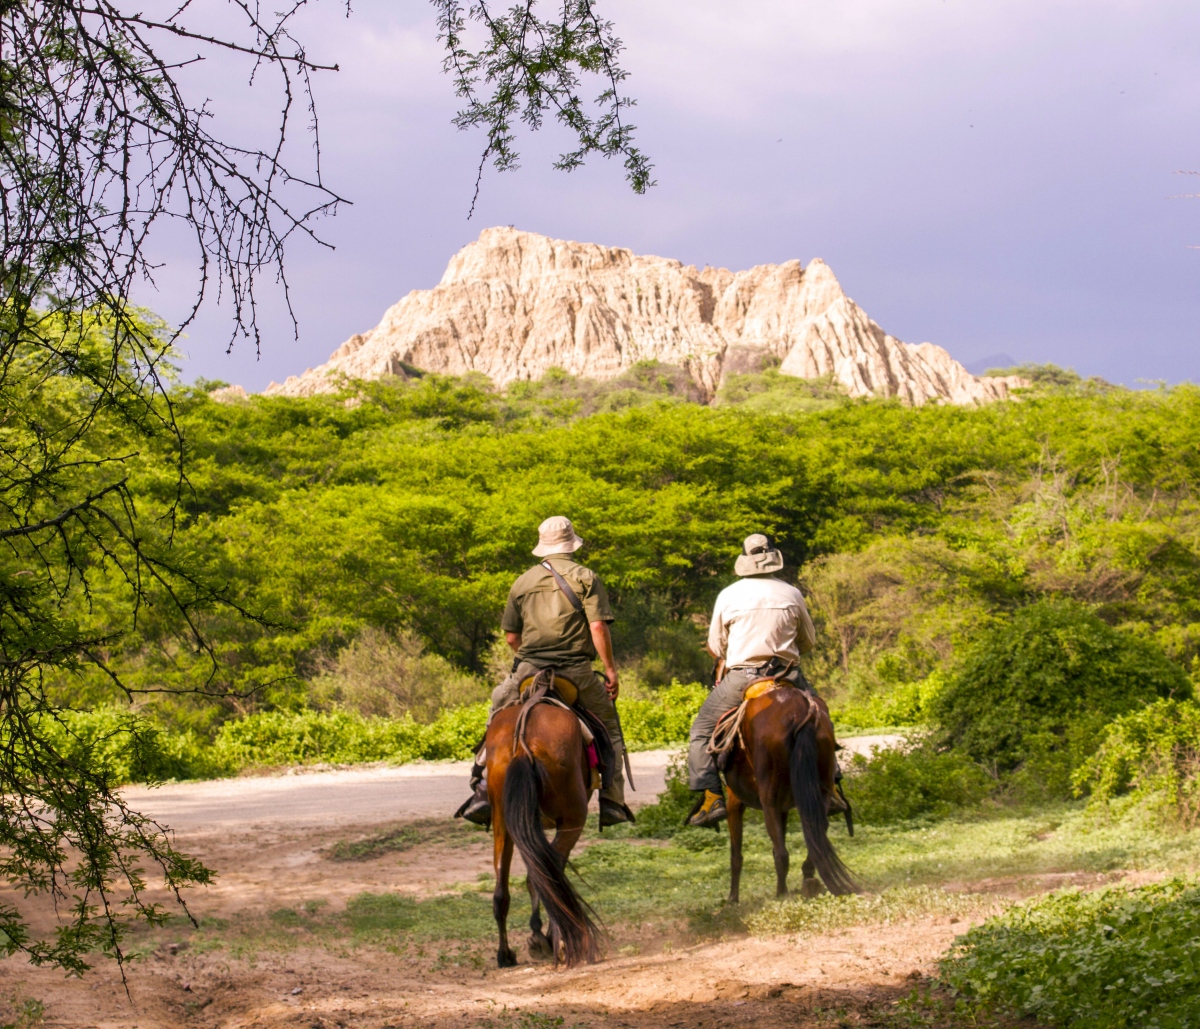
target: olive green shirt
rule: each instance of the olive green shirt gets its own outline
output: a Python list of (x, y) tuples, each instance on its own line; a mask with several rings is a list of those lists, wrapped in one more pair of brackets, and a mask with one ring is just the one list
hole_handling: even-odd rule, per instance
[(592, 570), (574, 562), (568, 555), (552, 555), (546, 559), (565, 580), (582, 602), (587, 624), (563, 594), (551, 573), (539, 563), (519, 577), (511, 588), (501, 624), (502, 631), (522, 636), (517, 658), (542, 666), (578, 664), (592, 659), (597, 655), (590, 633), (590, 623), (614, 621), (604, 584)]

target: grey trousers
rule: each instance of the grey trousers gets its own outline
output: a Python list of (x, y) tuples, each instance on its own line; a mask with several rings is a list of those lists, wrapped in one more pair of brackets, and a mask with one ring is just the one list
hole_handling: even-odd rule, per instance
[[(605, 726), (614, 747), (615, 765), (610, 788), (601, 792), (601, 796), (620, 804), (624, 804), (624, 758), (625, 746), (614, 703), (607, 693), (604, 683), (589, 663), (566, 667), (556, 667), (556, 672), (570, 679), (579, 687), (579, 704), (597, 716)], [(541, 671), (541, 667), (528, 662), (522, 662), (492, 693), (491, 714), (516, 702), (519, 697), (519, 685), (524, 679)]]
[[(741, 703), (745, 689), (753, 680), (761, 677), (757, 668), (734, 668), (729, 670), (704, 702), (693, 723), (689, 740), (688, 765), (689, 786), (692, 791), (709, 790), (719, 793), (723, 789), (716, 761), (716, 756), (706, 751), (720, 716)], [(810, 688), (798, 669), (794, 669), (786, 677), (804, 688)]]

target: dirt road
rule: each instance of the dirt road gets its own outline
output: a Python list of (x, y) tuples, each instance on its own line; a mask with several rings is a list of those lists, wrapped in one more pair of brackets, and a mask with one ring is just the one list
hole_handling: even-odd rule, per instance
[[(739, 933), (719, 941), (701, 940), (681, 917), (651, 907), (633, 920), (614, 919), (608, 957), (600, 964), (566, 972), (523, 960), (517, 969), (496, 970), (493, 933), (453, 922), (490, 912), (491, 837), (447, 818), (464, 796), (464, 763), (332, 770), (128, 790), (133, 805), (176, 829), (178, 847), (218, 871), (213, 885), (188, 893), (198, 929), (179, 916), (161, 929), (140, 928), (127, 942), (128, 995), (114, 966), (103, 960), (81, 980), (29, 964), (18, 955), (0, 963), (0, 1024), (78, 1029), (540, 1029), (670, 1029), (683, 1026), (776, 1029), (827, 1026), (831, 1008), (849, 1013), (855, 1024), (875, 1024), (923, 976), (962, 927), (941, 916), (887, 927), (856, 928), (819, 941), (756, 940)], [(671, 751), (634, 754), (635, 802), (650, 803), (661, 790)], [(447, 927), (410, 941), (399, 919), (417, 904), (448, 904)], [(15, 894), (0, 898), (28, 909), (39, 934), (50, 931), (53, 909)], [(392, 841), (378, 851), (340, 858), (338, 848), (373, 840)], [(349, 922), (351, 906), (364, 897), (381, 906)], [(854, 750), (895, 743), (895, 737), (854, 740)], [(148, 896), (179, 915), (166, 891), (152, 889)], [(627, 847), (656, 851), (663, 840), (630, 840)], [(575, 850), (577, 855), (602, 841), (590, 832)], [(511, 920), (518, 947), (524, 938), (521, 917)]]
[[(170, 784), (155, 788), (130, 787), (123, 793), (134, 808), (180, 830), (278, 825), (301, 826), (363, 825), (409, 819), (449, 817), (465, 798), (469, 762), (445, 762), (316, 771), (296, 770), (286, 774)], [(675, 751), (658, 750), (630, 754), (636, 790), (627, 794), (633, 808), (652, 803), (664, 787), (667, 764)], [(842, 740), (848, 752), (868, 753), (873, 746), (893, 746), (901, 736), (866, 736)]]

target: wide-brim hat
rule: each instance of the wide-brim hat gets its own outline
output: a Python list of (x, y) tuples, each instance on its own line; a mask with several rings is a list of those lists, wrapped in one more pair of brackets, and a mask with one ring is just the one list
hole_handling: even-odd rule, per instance
[(776, 572), (783, 569), (784, 561), (781, 552), (773, 546), (767, 536), (760, 534), (752, 534), (744, 540), (743, 552), (735, 561), (735, 573), (741, 577)]
[(532, 552), (534, 556), (543, 557), (564, 553), (573, 553), (584, 545), (584, 541), (576, 534), (570, 519), (564, 516), (554, 516), (543, 521), (539, 527), (539, 542)]

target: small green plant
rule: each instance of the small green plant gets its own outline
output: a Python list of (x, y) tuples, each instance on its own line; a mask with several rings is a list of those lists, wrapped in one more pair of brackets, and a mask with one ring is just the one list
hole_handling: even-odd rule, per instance
[(1073, 783), (1077, 794), (1091, 792), (1091, 807), (1120, 814), (1132, 807), (1146, 808), (1160, 823), (1189, 831), (1200, 823), (1200, 705), (1189, 701), (1163, 700), (1120, 718), (1106, 728), (1099, 750), (1075, 772)]
[(1115, 887), (1088, 893), (1071, 890), (1052, 894), (1013, 908), (966, 933), (942, 962), (942, 982), (986, 1011), (1029, 1016), (1050, 1024), (1105, 1029), (1194, 1029), (1200, 1025), (1200, 934), (1200, 888), (1193, 880), (1179, 878), (1134, 889)]
[(687, 777), (686, 754), (681, 751), (670, 759), (666, 770), (664, 791), (659, 794), (656, 803), (641, 808), (637, 814), (637, 820), (631, 831), (632, 835), (642, 838), (672, 838), (682, 831), (685, 819), (694, 803), (695, 796), (688, 787)]
[(45, 1008), (42, 1001), (32, 998), (23, 998), (18, 994), (14, 993), (5, 1006), (7, 1009), (2, 1017), (9, 1019), (0, 1024), (0, 1029), (35, 1029), (45, 1024)]
[(854, 894), (837, 897), (825, 894), (809, 900), (792, 898), (770, 904), (746, 919), (746, 925), (753, 934), (760, 936), (793, 934), (801, 936), (822, 934), (834, 929), (871, 924), (891, 924), (929, 915), (969, 916), (993, 906), (994, 901), (977, 894), (952, 893), (923, 886), (890, 888), (874, 895)]
[(857, 753), (850, 762), (844, 786), (854, 808), (855, 816), (867, 824), (883, 824), (903, 821), (922, 816), (944, 818), (955, 811), (978, 805), (996, 789), (996, 782), (964, 753), (957, 751), (939, 752), (926, 740), (914, 746), (875, 750), (869, 758)]

